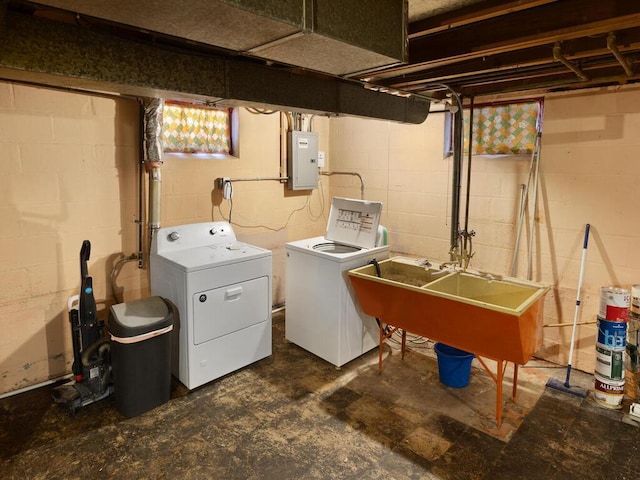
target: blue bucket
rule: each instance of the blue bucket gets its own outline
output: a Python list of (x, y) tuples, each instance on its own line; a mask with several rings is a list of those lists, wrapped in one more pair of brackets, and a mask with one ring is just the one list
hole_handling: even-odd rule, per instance
[(439, 376), (440, 382), (450, 387), (459, 388), (465, 387), (469, 384), (471, 367), (471, 363), (474, 357), (474, 354), (440, 343), (436, 343), (434, 349), (437, 355), (438, 361)]

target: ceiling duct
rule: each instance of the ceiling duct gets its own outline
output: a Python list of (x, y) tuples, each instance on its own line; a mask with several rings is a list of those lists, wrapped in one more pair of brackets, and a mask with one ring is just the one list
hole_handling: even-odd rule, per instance
[(351, 0), (176, 0), (169, 3), (155, 0), (39, 0), (31, 3), (44, 5), (88, 16), (217, 47), (267, 60), (300, 67), (334, 75), (344, 75), (364, 70), (403, 63), (407, 61), (407, 0), (393, 1), (355, 2)]
[(368, 90), (359, 82), (303, 69), (286, 67), (281, 64), (272, 65), (240, 55), (221, 54), (219, 50), (193, 43), (170, 43), (164, 38), (139, 31), (132, 32), (87, 18), (78, 19), (66, 12), (33, 9), (33, 2), (0, 1), (0, 79), (95, 92), (100, 92), (137, 97), (148, 97), (197, 102), (209, 105), (242, 105), (321, 114), (342, 114), (382, 119), (406, 123), (423, 123), (429, 112), (430, 102), (428, 98), (413, 95), (401, 96)]

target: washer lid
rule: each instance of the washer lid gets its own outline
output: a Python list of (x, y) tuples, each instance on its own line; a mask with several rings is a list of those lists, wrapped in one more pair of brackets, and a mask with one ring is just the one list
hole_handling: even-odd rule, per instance
[(375, 247), (382, 206), (381, 202), (368, 201), (338, 197), (333, 197), (327, 229), (325, 237), (329, 240), (348, 245), (364, 248), (371, 248)]

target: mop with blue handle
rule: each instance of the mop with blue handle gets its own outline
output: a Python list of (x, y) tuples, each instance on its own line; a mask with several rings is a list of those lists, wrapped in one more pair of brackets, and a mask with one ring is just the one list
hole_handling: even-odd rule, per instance
[(581, 397), (586, 397), (588, 393), (588, 390), (582, 387), (570, 385), (570, 376), (571, 372), (575, 338), (577, 321), (579, 315), (580, 303), (580, 298), (583, 279), (588, 241), (589, 235), (590, 225), (586, 224), (581, 264), (578, 287), (577, 291), (576, 306), (573, 323), (570, 349), (566, 377), (564, 384), (561, 380), (550, 378), (546, 385), (549, 387), (557, 390), (563, 392)]

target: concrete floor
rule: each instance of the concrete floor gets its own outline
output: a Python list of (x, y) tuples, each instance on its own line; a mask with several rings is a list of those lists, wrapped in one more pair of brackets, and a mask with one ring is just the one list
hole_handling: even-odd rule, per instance
[[(504, 424), (499, 430), (495, 423), (495, 385), (484, 370), (473, 366), (470, 385), (463, 389), (448, 388), (440, 383), (431, 343), (410, 343), (411, 350), (403, 361), (393, 345), (387, 351), (382, 376), (377, 373), (377, 350), (372, 351), (339, 370), (284, 339), (284, 322), (274, 319), (273, 356), (191, 392), (176, 383), (170, 402), (130, 420), (120, 416), (109, 398), (85, 407), (72, 416), (50, 400), (51, 385), (0, 400), (0, 470), (2, 479), (171, 478), (198, 479), (510, 479), (630, 479), (637, 479), (640, 472), (640, 428), (621, 422), (624, 410), (610, 410), (597, 405), (590, 394), (586, 399), (544, 388), (548, 377), (564, 378), (565, 370), (534, 362), (521, 370), (517, 403), (510, 401), (510, 379), (505, 382)], [(593, 376), (574, 371), (571, 383), (590, 386)]]

